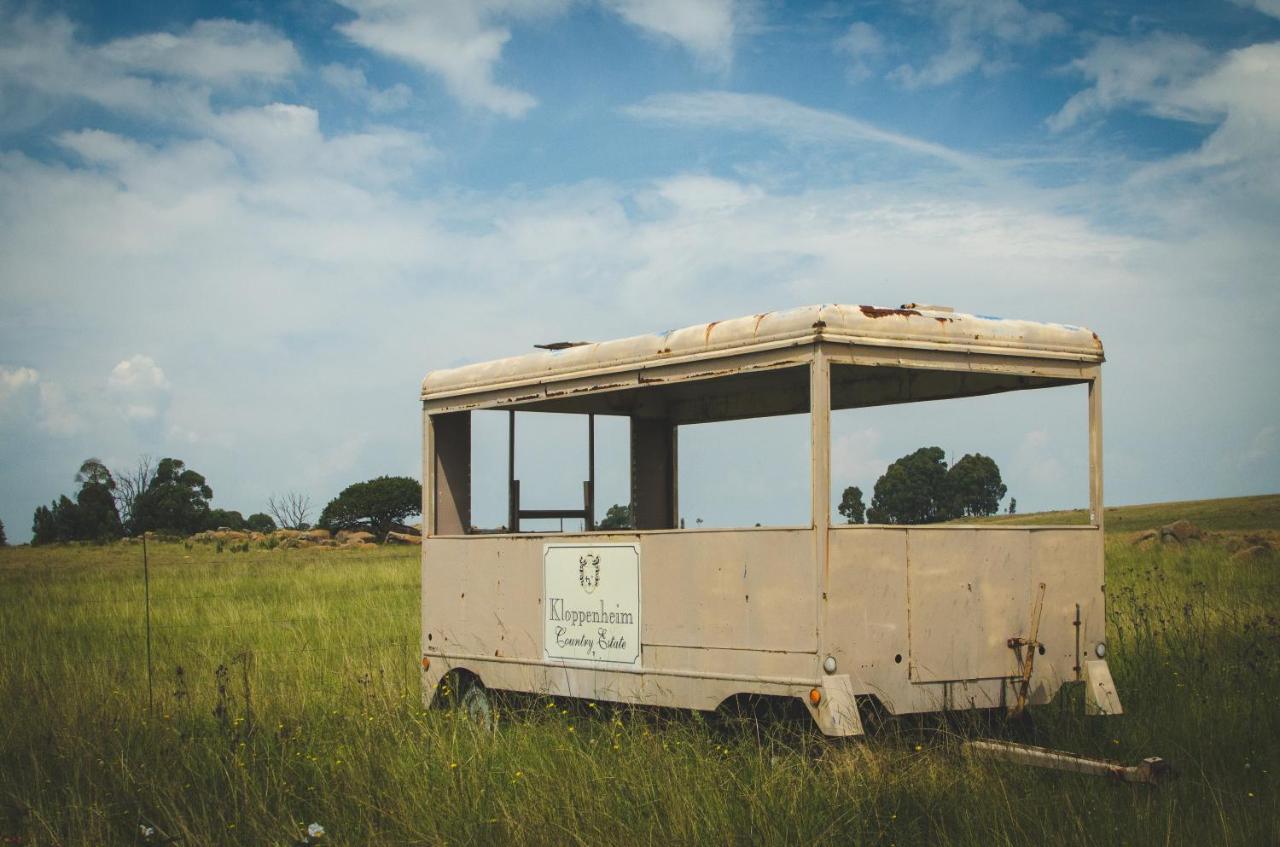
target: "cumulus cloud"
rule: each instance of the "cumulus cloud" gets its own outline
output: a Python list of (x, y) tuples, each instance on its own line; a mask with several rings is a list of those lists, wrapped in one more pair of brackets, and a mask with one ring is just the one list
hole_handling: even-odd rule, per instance
[[(1184, 218), (1204, 211), (1206, 202), (1219, 205), (1214, 214), (1228, 214), (1245, 227), (1257, 226), (1280, 213), (1280, 97), (1280, 42), (1257, 44), (1216, 55), (1187, 37), (1158, 34), (1138, 40), (1103, 39), (1069, 68), (1087, 79), (1091, 85), (1073, 96), (1048, 121), (1049, 128), (1061, 132), (1087, 120), (1123, 110), (1135, 110), (1166, 119), (1213, 125), (1213, 130), (1198, 148), (1147, 164), (1135, 173), (1135, 181), (1165, 186), (1178, 202), (1172, 205)], [(1187, 209), (1191, 189), (1202, 196)], [(1169, 214), (1169, 205), (1159, 213)]]
[(0, 366), (0, 403), (4, 403), (24, 389), (36, 385), (39, 380), (39, 372), (29, 367), (22, 367)]
[(1051, 36), (1066, 32), (1066, 22), (1059, 15), (1029, 9), (1017, 0), (932, 0), (916, 7), (933, 20), (942, 33), (946, 47), (922, 65), (903, 64), (890, 73), (890, 78), (907, 88), (922, 88), (943, 85), (978, 70), (988, 73), (996, 73), (1011, 66), (1011, 49), (1019, 47), (1030, 47)]
[(216, 85), (230, 85), (249, 79), (280, 80), (301, 68), (300, 57), (291, 42), (269, 27), (258, 23), (245, 23), (229, 20), (202, 20), (180, 33), (151, 33), (107, 42), (95, 52), (102, 60), (133, 73), (198, 80)]
[(210, 92), (255, 81), (277, 82), (300, 68), (300, 60), (291, 42), (263, 25), (221, 20), (197, 22), (187, 30), (174, 33), (155, 33), (90, 45), (79, 38), (74, 24), (63, 16), (22, 14), (10, 17), (0, 31), (0, 120), (12, 129), (40, 121), (63, 101), (88, 101), (113, 110), (169, 122), (183, 122), (208, 113)]
[(1187, 37), (1156, 34), (1139, 42), (1110, 37), (1100, 39), (1086, 55), (1071, 62), (1068, 69), (1091, 81), (1089, 87), (1071, 97), (1047, 122), (1051, 129), (1058, 131), (1068, 128), (1084, 119), (1122, 107), (1141, 107), (1160, 117), (1202, 121), (1212, 118), (1202, 104), (1194, 104), (1181, 95), (1188, 83), (1203, 74), (1215, 62), (1210, 52)]
[(338, 26), (339, 31), (361, 46), (389, 56), (440, 77), (454, 97), (467, 104), (510, 117), (521, 117), (538, 102), (531, 94), (495, 82), (495, 72), (512, 31), (501, 23), (556, 14), (567, 8), (568, 0), (448, 0), (430, 3), (402, 2), (395, 0), (342, 0), (342, 4), (357, 14), (355, 19)]
[(163, 371), (153, 359), (145, 355), (137, 354), (116, 364), (111, 371), (106, 384), (115, 397), (122, 413), (128, 420), (142, 422), (154, 420), (160, 415), (167, 402), (170, 385)]
[[(517, 119), (539, 103), (533, 94), (497, 81), (504, 51), (513, 34), (510, 26), (564, 14), (572, 5), (571, 0), (445, 0), (423, 4), (409, 0), (339, 0), (357, 16), (336, 28), (355, 43), (440, 78), (454, 98), (469, 106)], [(600, 4), (646, 34), (678, 44), (709, 69), (723, 72), (732, 62), (734, 40), (744, 15), (739, 0), (599, 0)]]
[(724, 70), (732, 63), (733, 43), (737, 26), (737, 17), (741, 14), (733, 0), (603, 0), (605, 6), (613, 10), (629, 23), (647, 32), (673, 41), (685, 48), (706, 65), (717, 70)]
[(866, 22), (858, 21), (853, 23), (845, 33), (836, 43), (836, 49), (850, 58), (850, 64), (847, 72), (850, 79), (856, 82), (869, 78), (873, 72), (873, 65), (886, 51), (886, 46), (882, 37), (876, 28)]
[(398, 111), (407, 107), (412, 100), (412, 90), (404, 83), (398, 82), (385, 89), (376, 87), (369, 82), (364, 72), (360, 68), (334, 63), (323, 66), (320, 70), (320, 77), (328, 85), (346, 97), (361, 103), (373, 113), (385, 113)]

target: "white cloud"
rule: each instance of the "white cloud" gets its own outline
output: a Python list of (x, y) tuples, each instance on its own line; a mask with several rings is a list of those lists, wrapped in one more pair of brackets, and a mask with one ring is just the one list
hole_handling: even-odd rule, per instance
[(675, 41), (712, 69), (723, 70), (731, 65), (733, 54), (733, 45), (739, 12), (733, 0), (603, 0), (605, 6), (613, 10), (629, 23), (643, 30)]
[(1103, 40), (1070, 67), (1093, 83), (1067, 101), (1047, 122), (1050, 128), (1061, 132), (1085, 120), (1127, 108), (1169, 119), (1217, 125), (1199, 148), (1147, 164), (1135, 173), (1134, 182), (1147, 185), (1146, 193), (1160, 192), (1154, 212), (1164, 215), (1178, 214), (1185, 219), (1204, 213), (1213, 205), (1212, 215), (1227, 214), (1243, 227), (1265, 226), (1280, 213), (1280, 96), (1280, 42), (1251, 45), (1216, 56), (1187, 38), (1159, 34), (1139, 41)]
[(114, 365), (107, 381), (107, 386), (114, 396), (120, 410), (126, 419), (132, 422), (146, 422), (155, 420), (167, 405), (170, 385), (162, 369), (149, 356), (137, 354)]
[(1118, 108), (1140, 106), (1161, 117), (1203, 121), (1210, 118), (1202, 104), (1189, 103), (1180, 95), (1188, 83), (1202, 74), (1213, 64), (1213, 58), (1207, 50), (1186, 37), (1157, 34), (1140, 41), (1131, 41), (1110, 37), (1099, 40), (1088, 54), (1070, 63), (1069, 68), (1091, 81), (1090, 87), (1074, 95), (1047, 122), (1051, 129), (1059, 132), (1086, 118)]
[(1274, 17), (1280, 18), (1280, 0), (1232, 0), (1235, 4), (1249, 8), (1253, 8), (1262, 13)]
[(965, 169), (990, 173), (996, 169), (995, 163), (934, 143), (880, 128), (872, 124), (837, 112), (813, 109), (779, 97), (721, 91), (654, 95), (624, 110), (626, 114), (639, 119), (681, 125), (768, 132), (793, 141), (828, 144), (832, 143), (857, 144), (868, 142), (939, 160)]
[(164, 390), (170, 387), (164, 372), (151, 357), (140, 354), (135, 355), (118, 363), (112, 370), (108, 379), (108, 385), (113, 389), (121, 391), (141, 391)]
[(302, 63), (292, 43), (267, 26), (256, 23), (248, 24), (230, 20), (200, 20), (182, 33), (153, 33), (115, 40), (104, 44), (97, 52), (102, 59), (132, 73), (149, 74), (197, 80), (216, 85), (230, 85), (249, 79), (279, 80), (299, 70)]
[(538, 102), (531, 94), (495, 82), (495, 71), (512, 32), (498, 22), (533, 18), (561, 13), (569, 5), (567, 0), (442, 0), (425, 4), (398, 0), (341, 0), (342, 4), (358, 14), (354, 20), (338, 26), (338, 30), (358, 44), (441, 77), (452, 95), (462, 102), (510, 117), (521, 117)]
[(861, 21), (852, 23), (846, 32), (836, 43), (836, 49), (850, 57), (850, 65), (848, 71), (849, 78), (857, 83), (872, 76), (874, 62), (884, 54), (886, 49), (883, 39), (878, 31), (871, 25)]
[(26, 13), (9, 17), (0, 32), (0, 124), (12, 128), (33, 125), (67, 101), (84, 100), (127, 114), (143, 116), (166, 123), (181, 124), (208, 114), (210, 91), (250, 83), (279, 81), (299, 68), (300, 61), (291, 43), (265, 26), (227, 21), (200, 21), (184, 32), (151, 34), (110, 41), (96, 46), (77, 39), (76, 27), (62, 15), (38, 17)]
[(29, 367), (20, 367), (0, 366), (0, 402), (5, 402), (24, 389), (36, 385), (39, 381), (39, 372)]
[(1056, 14), (1031, 10), (1016, 0), (933, 0), (921, 5), (942, 31), (946, 42), (945, 50), (931, 58), (921, 67), (905, 63), (890, 73), (890, 78), (908, 88), (921, 88), (943, 85), (977, 70), (991, 74), (1010, 67), (1010, 48), (1033, 46), (1048, 37), (1066, 31), (1066, 22)]
[(382, 89), (370, 84), (362, 69), (334, 63), (320, 68), (320, 77), (325, 83), (348, 98), (358, 101), (375, 114), (399, 111), (407, 107), (412, 100), (412, 91), (405, 83), (398, 82), (388, 88)]

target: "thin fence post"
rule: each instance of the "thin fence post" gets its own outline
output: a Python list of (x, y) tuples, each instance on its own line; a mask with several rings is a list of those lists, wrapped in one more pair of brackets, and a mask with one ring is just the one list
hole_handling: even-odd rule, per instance
[(149, 568), (147, 546), (147, 534), (144, 530), (143, 537), (144, 571), (144, 595), (146, 630), (146, 650), (148, 694), (148, 706), (149, 712), (154, 712), (153, 693), (152, 642), (150, 605), (149, 596)]

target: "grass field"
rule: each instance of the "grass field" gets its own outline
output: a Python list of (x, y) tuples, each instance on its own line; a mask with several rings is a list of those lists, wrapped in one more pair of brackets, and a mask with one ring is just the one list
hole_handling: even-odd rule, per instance
[[(1280, 834), (1280, 560), (1236, 561), (1218, 544), (1140, 549), (1118, 534), (1107, 539), (1110, 663), (1128, 713), (1121, 718), (1082, 718), (1076, 691), (1035, 712), (1035, 729), (935, 718), (889, 720), (864, 740), (835, 743), (817, 737), (800, 722), (723, 719), (537, 699), (507, 703), (496, 736), (481, 735), (446, 711), (423, 712), (418, 692), (418, 568), (415, 548), (220, 552), (210, 546), (151, 545), (154, 708), (148, 709), (141, 547), (134, 545), (0, 549), (0, 837), (5, 844), (299, 844), (312, 821), (325, 827), (324, 843), (359, 845), (501, 843), (786, 844), (1278, 844)], [(1129, 761), (1157, 754), (1174, 763), (1180, 778), (1156, 789), (969, 759), (959, 750), (962, 738), (979, 734), (1014, 737)], [(1143, 513), (1155, 525), (1183, 516), (1220, 514), (1219, 528), (1252, 529), (1255, 515), (1232, 521), (1232, 507), (1199, 504)], [(1264, 502), (1260, 526), (1274, 528), (1275, 499)]]
[[(1156, 528), (1179, 519), (1187, 519), (1204, 530), (1217, 531), (1280, 530), (1280, 494), (1127, 506), (1105, 507), (1104, 528), (1107, 533), (1135, 532)], [(1088, 524), (1087, 510), (1069, 510), (1015, 515), (999, 515), (988, 518), (965, 519), (965, 522), (992, 523), (1010, 523), (1036, 525)]]

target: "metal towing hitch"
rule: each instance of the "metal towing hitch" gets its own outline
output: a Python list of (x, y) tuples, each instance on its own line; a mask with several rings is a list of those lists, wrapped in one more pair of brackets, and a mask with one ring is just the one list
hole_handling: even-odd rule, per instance
[(964, 746), (965, 752), (986, 754), (1015, 763), (1057, 770), (1107, 777), (1129, 783), (1159, 784), (1174, 776), (1169, 764), (1159, 757), (1147, 757), (1134, 766), (1042, 747), (1001, 741), (978, 740), (965, 742)]

